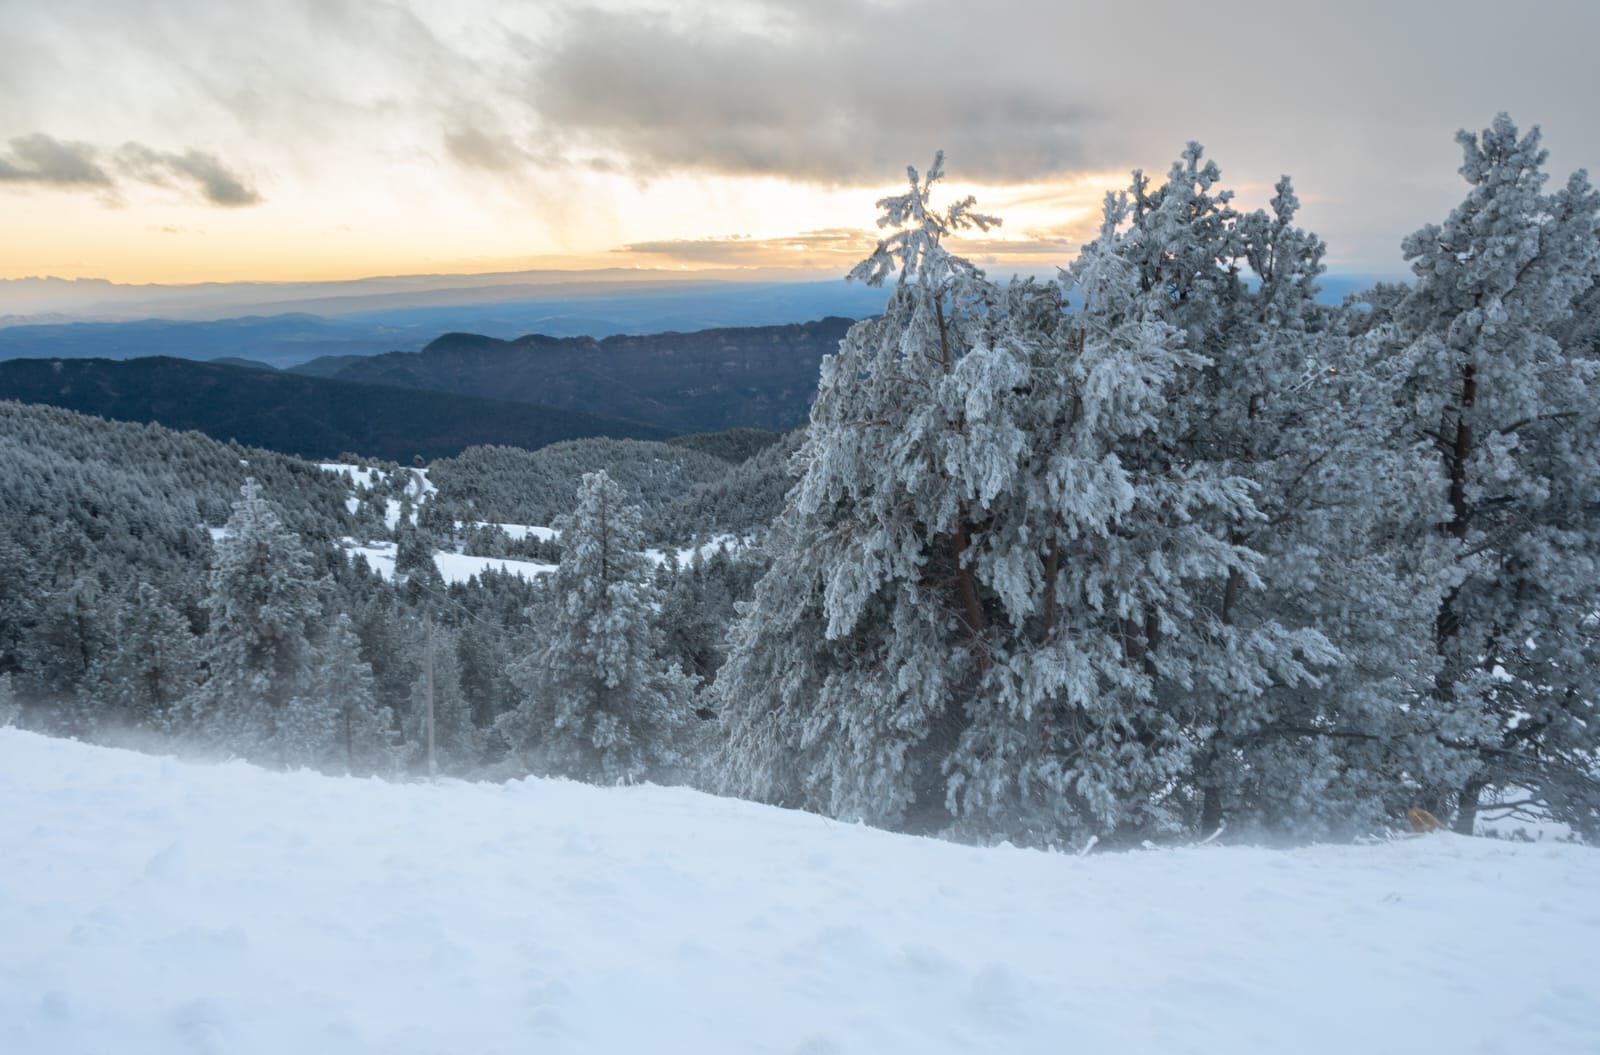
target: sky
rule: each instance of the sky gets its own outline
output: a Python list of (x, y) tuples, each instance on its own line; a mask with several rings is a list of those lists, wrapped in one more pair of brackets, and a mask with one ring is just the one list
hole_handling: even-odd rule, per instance
[(875, 201), (944, 148), (951, 194), (971, 193), (1005, 225), (961, 250), (1000, 275), (1053, 270), (1095, 229), (1103, 193), (1126, 186), (1131, 168), (1161, 175), (1190, 139), (1202, 142), (1246, 207), (1264, 205), (1278, 176), (1293, 175), (1307, 225), (1328, 240), (1332, 270), (1354, 275), (1400, 275), (1402, 236), (1443, 216), (1462, 193), (1455, 130), (1484, 128), (1499, 110), (1543, 129), (1554, 175), (1600, 164), (1600, 117), (1589, 67), (1600, 30), (1600, 3), (1589, 0), (1144, 1), (974, 0), (616, 0), (513, 4), (463, 0), (0, 0), (0, 279), (45, 275), (139, 283), (338, 280), (364, 276), (618, 267), (748, 274), (841, 274), (874, 244)]

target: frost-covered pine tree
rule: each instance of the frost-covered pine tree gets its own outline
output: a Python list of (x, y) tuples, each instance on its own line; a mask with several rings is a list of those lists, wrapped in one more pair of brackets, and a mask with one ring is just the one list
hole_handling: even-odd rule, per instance
[(396, 546), (395, 573), (404, 577), (408, 583), (414, 583), (436, 592), (442, 589), (443, 581), (434, 559), (432, 539), (424, 530), (403, 521), (396, 527), (397, 541)]
[(880, 226), (891, 232), (850, 277), (876, 284), (895, 278), (883, 316), (858, 323), (824, 363), (805, 442), (793, 459), (800, 476), (766, 542), (773, 562), (733, 635), (731, 653), (715, 691), (729, 736), (724, 779), (732, 792), (892, 826), (939, 830), (950, 822), (944, 766), (968, 724), (964, 707), (995, 660), (997, 594), (981, 570), (994, 500), (1015, 481), (1029, 438), (1015, 415), (1018, 391), (1029, 384), (1029, 352), (1005, 333), (997, 291), (980, 270), (944, 245), (955, 232), (995, 226), (970, 198), (936, 210), (931, 197), (943, 173), (941, 154), (923, 178), (910, 168), (907, 192), (880, 200)]
[[(999, 291), (941, 245), (969, 214), (970, 202), (933, 214), (926, 181), (883, 203), (885, 224), (902, 228), (856, 273), (872, 280), (900, 271), (885, 315), (857, 326), (827, 364), (798, 466), (802, 476), (769, 540), (773, 565), (737, 628), (718, 691), (730, 735), (727, 771), (731, 790), (881, 823), (1047, 843), (1158, 831), (1193, 823), (1185, 805), (1197, 751), (1231, 717), (1273, 685), (1300, 686), (1334, 653), (1319, 636), (1263, 618), (1241, 627), (1219, 617), (1223, 593), (1261, 588), (1261, 560), (1234, 531), (1261, 520), (1236, 459), (1198, 455), (1192, 433), (1208, 412), (1207, 357), (1187, 347), (1191, 338), (1210, 344), (1241, 283), (1219, 263), (1235, 236), (1225, 197), (1208, 195), (1216, 174), (1193, 151), (1162, 191), (1109, 198), (1104, 230), (1070, 274), (1084, 308), (1068, 315), (1061, 291), (1019, 282)], [(1172, 318), (1169, 301), (1188, 299), (1194, 310)]]
[(0, 534), (0, 673), (13, 673), (25, 668), (24, 650), (27, 638), (37, 613), (40, 571), (27, 552), (8, 534)]
[(1189, 822), (1210, 833), (1224, 823), (1308, 835), (1369, 830), (1405, 807), (1418, 779), (1437, 779), (1460, 763), (1437, 739), (1442, 718), (1424, 705), (1431, 650), (1419, 617), (1437, 597), (1427, 553), (1400, 543), (1408, 525), (1431, 503), (1425, 460), (1414, 442), (1393, 444), (1389, 416), (1396, 380), (1370, 342), (1355, 341), (1315, 299), (1324, 249), (1320, 239), (1294, 225), (1299, 205), (1289, 178), (1280, 179), (1267, 209), (1240, 214), (1198, 144), (1191, 143), (1159, 188), (1135, 173), (1128, 229), (1118, 251), (1136, 270), (1143, 306), (1179, 330), (1205, 363), (1182, 372), (1157, 442), (1143, 457), (1250, 482), (1253, 510), (1207, 517), (1217, 536), (1256, 555), (1253, 577), (1243, 566), (1196, 588), (1218, 625), (1191, 655), (1194, 676), (1164, 690), (1190, 714), (1187, 735), (1199, 748), (1179, 799), (1193, 797)]
[(13, 676), (9, 671), (0, 675), (0, 729), (10, 727), (17, 722), (21, 714), (21, 707), (13, 682)]
[(413, 683), (403, 724), (407, 761), (415, 769), (426, 773), (428, 729), (427, 724), (431, 700), (435, 767), (442, 772), (465, 773), (483, 761), (483, 737), (473, 721), (472, 710), (462, 691), (457, 635), (449, 630), (434, 629), (423, 639), (422, 648), (432, 653), (421, 657), (421, 669)]
[(306, 690), (291, 701), (283, 735), (286, 760), (314, 766), (329, 772), (365, 775), (389, 771), (393, 737), (391, 712), (375, 700), (372, 668), (360, 657), (360, 644), (349, 616), (341, 612), (315, 645), (315, 655)]
[(1433, 622), (1437, 655), (1436, 704), (1457, 713), (1479, 764), (1457, 790), (1456, 830), (1472, 832), (1480, 794), (1487, 785), (1527, 787), (1563, 815), (1588, 826), (1600, 819), (1600, 794), (1593, 763), (1600, 740), (1600, 626), (1600, 364), (1575, 321), (1575, 303), (1591, 290), (1600, 267), (1600, 200), (1582, 171), (1549, 193), (1538, 129), (1522, 135), (1504, 113), (1479, 135), (1459, 133), (1469, 194), (1444, 222), (1415, 232), (1403, 244), (1418, 282), (1396, 313), (1405, 339), (1404, 442), (1423, 437), (1434, 446), (1436, 477), (1448, 501), (1438, 526), (1454, 565)]
[[(1199, 415), (1206, 370), (1216, 363), (1188, 348), (1191, 330), (1168, 319), (1157, 276), (1141, 265), (1146, 251), (1169, 267), (1187, 255), (1214, 262), (1214, 250), (1178, 221), (1163, 253), (1155, 223), (1141, 227), (1127, 196), (1111, 196), (1099, 239), (1086, 248), (1067, 276), (1083, 307), (1038, 341), (1029, 402), (1030, 459), (1019, 487), (996, 514), (995, 579), (1018, 592), (1007, 603), (1015, 630), (986, 687), (969, 706), (978, 714), (953, 764), (952, 795), (990, 831), (1023, 819), (1023, 837), (1137, 836), (1193, 825), (1185, 804), (1199, 750), (1217, 734), (1222, 717), (1273, 684), (1308, 681), (1307, 661), (1328, 655), (1321, 638), (1287, 630), (1271, 620), (1243, 628), (1224, 619), (1217, 599), (1230, 581), (1240, 590), (1260, 588), (1261, 560), (1235, 529), (1258, 521), (1250, 482), (1233, 462), (1178, 452)], [(1196, 305), (1219, 314), (1223, 305)]]
[[(1223, 702), (1229, 717), (1210, 741), (1198, 777), (1206, 807), (1215, 807), (1237, 828), (1301, 837), (1345, 836), (1379, 829), (1415, 803), (1418, 788), (1459, 774), (1464, 758), (1440, 739), (1452, 720), (1430, 705), (1428, 692), (1433, 667), (1430, 620), (1439, 598), (1437, 550), (1417, 524), (1438, 506), (1426, 450), (1417, 442), (1395, 442), (1395, 395), (1400, 379), (1383, 341), (1352, 331), (1351, 317), (1327, 311), (1313, 300), (1323, 252), (1321, 240), (1292, 226), (1297, 204), (1285, 179), (1268, 209), (1239, 218), (1239, 261), (1251, 281), (1236, 306), (1229, 339), (1218, 348), (1219, 380), (1232, 378), (1217, 412), (1219, 451), (1256, 484), (1259, 520), (1235, 535), (1261, 555), (1262, 590), (1235, 592), (1232, 578), (1224, 589), (1221, 612), (1233, 625), (1250, 626), (1268, 618), (1284, 625), (1313, 628), (1338, 650), (1338, 659), (1319, 665), (1315, 681), (1270, 683), (1243, 712)], [(1201, 820), (1210, 831), (1218, 814)]]
[[(1244, 217), (1232, 206), (1233, 192), (1221, 188), (1221, 170), (1191, 141), (1159, 188), (1137, 170), (1130, 189), (1128, 225), (1115, 250), (1131, 268), (1138, 289), (1129, 303), (1176, 328), (1195, 360), (1175, 375), (1161, 420), (1150, 439), (1126, 454), (1130, 464), (1155, 472), (1185, 467), (1196, 480), (1231, 478), (1251, 484), (1249, 504), (1220, 504), (1203, 516), (1203, 526), (1228, 545), (1258, 558), (1193, 583), (1202, 601), (1203, 620), (1216, 619), (1205, 634), (1191, 634), (1181, 670), (1160, 671), (1156, 688), (1183, 717), (1187, 739), (1198, 746), (1192, 775), (1174, 801), (1193, 794), (1199, 801), (1198, 827), (1210, 833), (1224, 822), (1224, 785), (1239, 767), (1238, 740), (1259, 730), (1271, 715), (1273, 690), (1302, 686), (1312, 680), (1303, 658), (1332, 659), (1332, 649), (1316, 631), (1293, 626), (1249, 603), (1271, 589), (1262, 578), (1273, 570), (1259, 556), (1269, 518), (1255, 507), (1282, 454), (1280, 430), (1296, 416), (1290, 391), (1299, 374), (1316, 275), (1320, 272), (1320, 242), (1291, 226), (1297, 202), (1287, 179), (1278, 185), (1273, 214)], [(1241, 273), (1256, 269), (1257, 290), (1251, 291)], [(1158, 629), (1151, 644), (1159, 649), (1170, 644)]]
[(150, 729), (170, 729), (171, 710), (198, 685), (201, 673), (199, 643), (186, 618), (166, 601), (158, 588), (146, 583), (139, 585), (132, 603), (119, 608), (114, 632), (115, 646), (104, 651), (95, 665), (84, 693), (94, 699), (103, 722), (116, 726)]
[(107, 591), (85, 555), (66, 564), (72, 570), (63, 582), (45, 594), (23, 646), (23, 694), (30, 704), (37, 705), (37, 725), (57, 735), (92, 738), (101, 727), (100, 704), (93, 694), (93, 674), (115, 645), (111, 634), (119, 615), (116, 597)]
[[(218, 546), (205, 603), (210, 622), (202, 647), (209, 675), (204, 684), (185, 701), (186, 728), (205, 744), (246, 757), (279, 763), (288, 761), (280, 728), (292, 700), (309, 700), (316, 654), (312, 642), (321, 613), (320, 588), (304, 546), (262, 496), (254, 478), (246, 481)], [(311, 719), (302, 713), (299, 727)]]
[(656, 618), (662, 600), (643, 550), (639, 509), (627, 503), (625, 492), (602, 471), (584, 474), (574, 511), (554, 524), (562, 539), (562, 562), (550, 578), (551, 604), (540, 612), (548, 621), (536, 630), (540, 640), (513, 672), (524, 697), (520, 705), (496, 722), (504, 738), (540, 771), (603, 783), (674, 778), (677, 765), (676, 732), (693, 711), (693, 680), (663, 658), (664, 648)]

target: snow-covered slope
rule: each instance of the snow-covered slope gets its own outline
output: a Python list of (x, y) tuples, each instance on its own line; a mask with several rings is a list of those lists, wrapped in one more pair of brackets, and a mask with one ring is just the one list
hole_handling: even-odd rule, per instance
[[(504, 558), (473, 556), (434, 550), (433, 558), (443, 580), (448, 583), (463, 583), (489, 569), (529, 579), (555, 571), (557, 565)], [(379, 542), (362, 544), (347, 538), (344, 542), (346, 552), (352, 554), (361, 553), (367, 560), (369, 565), (385, 580), (393, 579), (396, 560), (396, 544)]]
[(21, 1053), (585, 1053), (1064, 1052), (1591, 1053), (1600, 1050), (1600, 855), (1580, 847), (1432, 837), (1390, 844), (1281, 852), (1213, 847), (1078, 858), (908, 838), (678, 789), (598, 789), (560, 781), (405, 786), (176, 762), (0, 729), (0, 1049)]
[[(375, 467), (356, 466), (344, 463), (318, 463), (322, 470), (345, 476), (352, 493), (346, 500), (346, 509), (353, 513), (359, 505), (355, 492), (371, 490), (376, 483), (385, 480), (387, 474)], [(424, 468), (401, 468), (398, 474), (404, 477), (402, 493), (410, 496), (415, 504), (423, 504), (439, 489), (428, 479), (428, 470)], [(403, 505), (400, 500), (391, 498), (386, 500), (385, 523), (391, 530), (398, 525)]]

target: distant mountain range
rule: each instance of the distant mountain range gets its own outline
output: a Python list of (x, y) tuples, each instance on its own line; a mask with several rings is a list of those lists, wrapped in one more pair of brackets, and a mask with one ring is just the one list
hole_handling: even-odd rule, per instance
[(283, 368), (321, 357), (420, 350), (441, 333), (465, 332), (507, 339), (530, 333), (596, 337), (794, 323), (831, 315), (861, 318), (880, 312), (887, 292), (846, 282), (735, 283), (695, 281), (611, 282), (402, 292), (380, 289), (276, 302), (233, 317), (187, 319), (190, 304), (157, 300), (149, 305), (151, 317), (107, 315), (74, 318), (44, 313), (0, 316), (0, 358), (129, 358), (153, 355), (202, 360), (243, 359)]
[(206, 363), (160, 355), (126, 359), (56, 357), (0, 361), (0, 398), (51, 405), (118, 420), (152, 422), (301, 456), (322, 457), (348, 452), (395, 460), (449, 456), (471, 445), (499, 444), (533, 449), (562, 440), (596, 436), (648, 439), (742, 427), (784, 431), (805, 422), (823, 357), (835, 351), (853, 321), (838, 316), (800, 324), (593, 338), (532, 335), (510, 340), (456, 332), (437, 338), (420, 352), (323, 357), (286, 372), (244, 357)]
[(153, 320), (8, 326), (0, 329), (0, 360), (23, 358), (79, 358), (128, 359), (155, 356), (211, 361), (245, 360), (279, 369), (319, 357), (334, 355), (374, 355), (412, 344), (416, 337), (402, 330), (381, 324), (328, 319), (310, 315), (282, 315), (266, 317), (247, 317), (209, 322)]
[(205, 321), (239, 316), (302, 313), (335, 316), (405, 307), (580, 298), (587, 295), (624, 294), (697, 286), (748, 287), (752, 284), (809, 282), (816, 285), (819, 276), (777, 272), (691, 272), (618, 267), (597, 269), (554, 269), (464, 274), (419, 274), (319, 281), (255, 282), (210, 282), (179, 284), (127, 284), (98, 279), (66, 279), (47, 277), (0, 279), (0, 321), (9, 316), (56, 316), (62, 321), (122, 321), (145, 318)]
[(242, 366), (153, 357), (121, 361), (101, 359), (14, 360), (0, 363), (0, 398), (51, 405), (116, 420), (160, 423), (171, 428), (196, 430), (217, 438), (310, 458), (330, 458), (344, 452), (407, 462), (418, 456), (426, 460), (453, 455), (471, 445), (492, 444), (537, 448), (562, 440), (595, 436), (643, 439), (666, 439), (674, 430), (568, 410), (445, 393), (304, 376)]
[[(398, 460), (447, 456), (475, 444), (498, 444), (534, 448), (561, 440), (594, 436), (647, 439), (741, 427), (785, 431), (806, 421), (822, 358), (834, 351), (853, 320), (881, 310), (884, 291), (841, 282), (744, 285), (680, 282), (654, 285), (613, 282), (566, 290), (561, 300), (430, 305), (433, 295), (405, 298), (405, 290), (363, 286), (351, 298), (368, 306), (391, 297), (404, 303), (376, 314), (255, 316), (211, 321), (156, 320), (0, 326), (0, 398), (55, 405), (108, 418), (165, 424), (297, 455), (328, 456), (346, 451)], [(723, 326), (663, 325), (665, 319), (772, 319), (772, 324)], [(793, 322), (797, 312), (842, 301), (852, 310), (802, 315), (818, 321)], [(472, 292), (492, 299), (501, 288), (487, 283)], [(445, 324), (477, 321), (492, 326), (459, 328)], [(1325, 298), (1349, 288), (1329, 282)], [(635, 324), (653, 332), (627, 332)]]
[(420, 352), (314, 361), (294, 369), (311, 375), (469, 396), (497, 398), (640, 421), (680, 431), (701, 432), (743, 427), (784, 431), (805, 422), (823, 356), (834, 352), (853, 320), (831, 316), (811, 323), (606, 338), (529, 336), (507, 341), (476, 334), (450, 333), (435, 340)]

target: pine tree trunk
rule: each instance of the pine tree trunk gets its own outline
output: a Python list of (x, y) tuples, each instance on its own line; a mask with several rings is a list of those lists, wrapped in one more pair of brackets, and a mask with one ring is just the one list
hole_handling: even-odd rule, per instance
[(975, 642), (980, 639), (987, 627), (987, 622), (974, 570), (963, 558), (970, 543), (970, 530), (963, 516), (952, 537), (952, 554), (955, 564), (955, 571), (958, 593), (967, 626)]
[(1457, 834), (1474, 835), (1481, 791), (1486, 787), (1486, 782), (1479, 780), (1472, 780), (1467, 783), (1460, 792), (1457, 814), (1452, 828)]
[[(1044, 638), (1048, 641), (1054, 637), (1057, 621), (1057, 581), (1060, 571), (1060, 543), (1059, 536), (1052, 536), (1045, 569), (1044, 626)], [(1059, 528), (1059, 516), (1056, 524)]]
[[(1455, 431), (1445, 465), (1451, 518), (1445, 530), (1457, 541), (1464, 541), (1468, 534), (1471, 511), (1466, 499), (1467, 462), (1472, 452), (1473, 434), (1466, 417), (1476, 400), (1477, 383), (1474, 365), (1468, 363), (1463, 367), (1460, 409), (1455, 419)], [(1451, 655), (1460, 626), (1456, 606), (1460, 590), (1459, 584), (1447, 592), (1441, 601), (1435, 622), (1435, 653), (1441, 661), (1434, 677), (1434, 697), (1442, 707), (1448, 708), (1454, 696), (1454, 688), (1460, 673), (1460, 664), (1452, 660)], [(1464, 818), (1470, 832), (1476, 816), (1477, 795), (1483, 784), (1470, 784), (1462, 793), (1458, 827)]]
[(1207, 786), (1204, 790), (1200, 826), (1200, 832), (1203, 837), (1207, 837), (1214, 833), (1221, 827), (1223, 820), (1222, 798), (1220, 790), (1214, 786)]

